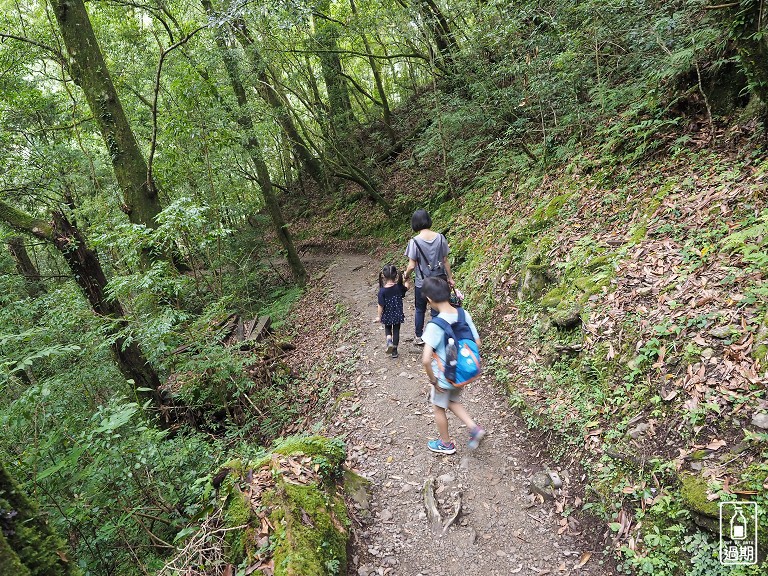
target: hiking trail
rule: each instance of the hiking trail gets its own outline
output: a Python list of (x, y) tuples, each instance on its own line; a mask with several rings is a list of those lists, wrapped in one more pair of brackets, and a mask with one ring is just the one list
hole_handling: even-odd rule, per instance
[[(332, 301), (343, 304), (350, 312), (350, 329), (360, 333), (357, 367), (346, 390), (342, 390), (336, 413), (323, 432), (346, 438), (349, 461), (354, 469), (371, 481), (370, 501), (353, 511), (353, 534), (348, 574), (354, 576), (466, 576), (611, 574), (608, 564), (602, 565), (603, 554), (597, 530), (561, 516), (557, 501), (541, 503), (529, 494), (530, 477), (547, 465), (558, 472), (565, 485), (563, 492), (579, 480), (570, 471), (557, 468), (542, 449), (531, 448), (530, 433), (487, 374), (464, 390), (463, 404), (488, 434), (475, 452), (468, 449), (468, 431), (455, 416), (449, 413), (449, 429), (458, 451), (450, 457), (429, 452), (426, 442), (437, 435), (427, 394), (428, 386), (420, 361), (422, 348), (413, 345), (413, 288), (405, 298), (406, 320), (402, 327), (398, 359), (387, 356), (383, 327), (375, 322), (378, 260), (365, 255), (345, 255), (337, 257), (326, 270), (323, 282)], [(435, 479), (435, 493), (444, 521), (451, 516), (460, 493), (461, 513), (442, 535), (433, 533), (425, 512), (423, 487), (428, 476)]]

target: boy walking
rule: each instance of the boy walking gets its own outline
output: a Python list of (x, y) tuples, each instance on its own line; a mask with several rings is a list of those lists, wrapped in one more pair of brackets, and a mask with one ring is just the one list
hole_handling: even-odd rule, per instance
[[(450, 410), (467, 426), (470, 433), (469, 449), (476, 449), (486, 433), (473, 420), (460, 402), (462, 389), (452, 387), (448, 384), (442, 371), (438, 369), (438, 364), (432, 356), (436, 353), (444, 367), (446, 360), (445, 331), (434, 322), (429, 322), (422, 336), (425, 344), (422, 356), (422, 362), (431, 387), (430, 400), (433, 404), (435, 419), (440, 438), (428, 442), (429, 451), (444, 454), (453, 454), (457, 450), (449, 435), (446, 410)], [(457, 310), (449, 303), (450, 295), (450, 286), (444, 279), (433, 278), (425, 278), (421, 291), (429, 306), (438, 312), (438, 316), (451, 325), (460, 319)], [(464, 318), (470, 329), (476, 344), (480, 346), (480, 337), (469, 313), (464, 310)]]

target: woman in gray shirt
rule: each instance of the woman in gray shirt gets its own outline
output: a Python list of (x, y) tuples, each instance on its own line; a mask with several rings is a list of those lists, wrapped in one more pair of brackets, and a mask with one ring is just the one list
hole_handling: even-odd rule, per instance
[(404, 280), (408, 281), (411, 274), (415, 273), (415, 344), (420, 345), (425, 344), (422, 339), (427, 302), (421, 294), (421, 288), (425, 277), (439, 277), (447, 280), (451, 287), (455, 285), (448, 260), (449, 246), (445, 236), (430, 229), (432, 225), (431, 217), (426, 210), (420, 209), (412, 215), (411, 222), (412, 230), (418, 234), (409, 241), (405, 254), (409, 261), (404, 274)]

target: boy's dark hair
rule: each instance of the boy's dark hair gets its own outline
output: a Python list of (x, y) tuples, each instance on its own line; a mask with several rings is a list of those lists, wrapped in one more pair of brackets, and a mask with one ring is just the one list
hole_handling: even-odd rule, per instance
[(421, 230), (431, 228), (432, 224), (432, 220), (431, 217), (427, 211), (423, 209), (419, 209), (413, 213), (411, 220), (411, 226), (414, 232), (420, 232)]
[(449, 302), (451, 293), (451, 289), (447, 281), (441, 278), (433, 277), (429, 277), (424, 279), (423, 285), (421, 289), (421, 293), (424, 298), (428, 298), (435, 303)]
[(402, 272), (398, 272), (397, 268), (392, 264), (386, 264), (382, 269), (379, 274), (379, 286), (383, 287), (385, 283), (385, 280), (397, 280), (399, 285), (403, 285), (403, 277)]

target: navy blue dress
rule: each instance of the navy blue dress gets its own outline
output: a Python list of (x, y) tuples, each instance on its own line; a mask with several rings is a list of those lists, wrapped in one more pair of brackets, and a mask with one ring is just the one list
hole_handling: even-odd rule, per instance
[(399, 284), (392, 285), (394, 286), (380, 288), (378, 294), (378, 304), (383, 307), (383, 312), (381, 316), (381, 322), (385, 325), (395, 325), (403, 323), (405, 319), (403, 307), (403, 298), (407, 291), (406, 287)]

